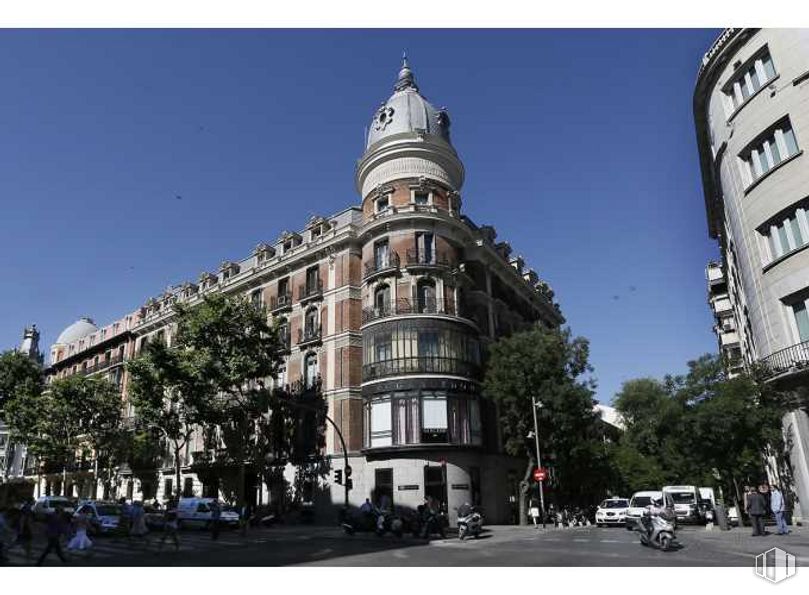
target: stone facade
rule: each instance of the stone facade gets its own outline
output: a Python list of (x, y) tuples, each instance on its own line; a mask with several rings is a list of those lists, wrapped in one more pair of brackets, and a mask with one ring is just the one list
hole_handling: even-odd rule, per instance
[[(766, 367), (771, 381), (788, 390), (809, 384), (804, 366), (809, 362), (809, 317), (806, 313), (809, 294), (809, 171), (804, 150), (809, 142), (809, 32), (802, 29), (727, 29), (706, 54), (698, 76), (693, 102), (710, 236), (719, 242), (722, 259), (708, 266), (709, 300), (716, 317), (718, 342), (731, 375), (758, 361)], [(793, 441), (792, 463), (797, 494), (805, 509), (809, 498), (809, 427), (805, 413), (800, 409), (786, 416), (783, 426)]]

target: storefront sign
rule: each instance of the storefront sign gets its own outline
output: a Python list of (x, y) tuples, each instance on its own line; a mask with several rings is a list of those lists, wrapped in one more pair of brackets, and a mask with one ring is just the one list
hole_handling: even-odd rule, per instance
[(399, 491), (408, 491), (417, 490), (421, 487), (418, 485), (399, 485), (398, 488)]
[(452, 484), (451, 487), (454, 490), (469, 490), (469, 485), (467, 484)]

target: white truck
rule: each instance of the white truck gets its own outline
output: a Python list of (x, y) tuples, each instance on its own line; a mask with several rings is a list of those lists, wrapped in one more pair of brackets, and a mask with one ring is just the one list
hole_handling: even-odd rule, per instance
[(674, 504), (674, 512), (677, 520), (682, 522), (699, 523), (705, 522), (703, 512), (700, 506), (701, 497), (699, 489), (695, 486), (683, 485), (663, 486), (662, 491), (670, 496)]

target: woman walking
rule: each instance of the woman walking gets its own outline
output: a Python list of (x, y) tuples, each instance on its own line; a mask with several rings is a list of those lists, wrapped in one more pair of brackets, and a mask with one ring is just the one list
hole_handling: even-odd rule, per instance
[(26, 560), (30, 560), (32, 555), (33, 525), (33, 514), (31, 500), (27, 499), (21, 508), (17, 526), (17, 533), (16, 544), (22, 547), (26, 556)]
[(70, 552), (77, 551), (88, 551), (92, 548), (93, 543), (89, 538), (87, 534), (90, 525), (90, 521), (87, 513), (83, 512), (75, 517), (73, 522), (75, 530), (75, 533), (68, 543), (67, 548)]
[(164, 514), (164, 531), (158, 546), (158, 554), (162, 549), (166, 539), (171, 538), (175, 547), (175, 551), (179, 551), (178, 524), (178, 519), (176, 507), (172, 502), (167, 507)]

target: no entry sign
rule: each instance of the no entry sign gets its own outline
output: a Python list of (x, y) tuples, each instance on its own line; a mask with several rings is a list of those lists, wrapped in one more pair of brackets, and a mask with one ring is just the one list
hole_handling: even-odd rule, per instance
[(533, 479), (538, 482), (540, 481), (544, 481), (547, 477), (547, 473), (546, 469), (542, 468), (536, 468), (533, 472)]

